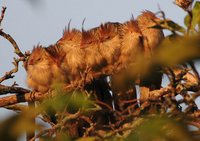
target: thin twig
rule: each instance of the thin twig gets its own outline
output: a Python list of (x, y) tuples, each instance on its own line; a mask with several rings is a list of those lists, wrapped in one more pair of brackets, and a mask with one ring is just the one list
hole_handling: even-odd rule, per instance
[(110, 111), (115, 112), (118, 114), (120, 114), (120, 112), (119, 111), (115, 111), (111, 106), (106, 103), (99, 100), (96, 100), (96, 103), (100, 105), (102, 105), (108, 108)]
[[(0, 78), (0, 83), (4, 82), (3, 81), (14, 77), (13, 73), (16, 73), (18, 70), (18, 65), (20, 61), (24, 61), (24, 57), (22, 57), (18, 59), (14, 58), (13, 66), (14, 64), (15, 68), (10, 71), (5, 73), (3, 77)], [(0, 32), (1, 34), (1, 30)]]
[(192, 125), (196, 127), (200, 130), (200, 123), (195, 122), (191, 121), (187, 121), (186, 123), (190, 125)]
[(29, 141), (33, 141), (38, 138), (47, 133), (51, 131), (54, 131), (64, 125), (70, 120), (78, 118), (81, 114), (81, 113), (79, 110), (78, 112), (74, 114), (70, 114), (67, 116), (60, 122), (54, 126), (52, 128), (43, 130), (39, 132), (36, 136), (29, 140)]
[(2, 22), (3, 21), (6, 9), (6, 7), (2, 7), (1, 15), (0, 20), (0, 27)]
[(48, 129), (45, 129), (41, 131), (35, 136), (28, 141), (34, 141), (38, 138), (49, 132), (55, 130), (52, 128)]
[(191, 28), (192, 28), (192, 24), (193, 16), (192, 11), (188, 10), (187, 12), (190, 18), (189, 19), (189, 23), (187, 29), (187, 34), (185, 35), (189, 36)]

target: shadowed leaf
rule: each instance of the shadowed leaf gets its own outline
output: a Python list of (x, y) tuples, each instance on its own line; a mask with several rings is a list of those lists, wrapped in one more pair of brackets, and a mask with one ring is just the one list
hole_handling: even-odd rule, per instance
[(199, 59), (200, 57), (200, 37), (198, 36), (193, 37), (189, 38), (185, 37), (180, 37), (176, 36), (178, 37), (169, 37), (165, 39), (161, 45), (160, 49), (158, 51), (155, 55), (155, 58), (156, 62), (159, 62), (159, 64), (167, 65), (168, 66), (172, 66), (176, 64), (186, 62), (184, 61), (189, 61), (193, 59)]
[(133, 131), (132, 130), (132, 134), (130, 134), (126, 140), (127, 141), (132, 141), (130, 140), (139, 141), (181, 141), (191, 141), (193, 140), (188, 132), (187, 126), (184, 123), (175, 121), (173, 119), (165, 117), (158, 117), (157, 116), (150, 118), (146, 118), (146, 121), (145, 121), (137, 128)]

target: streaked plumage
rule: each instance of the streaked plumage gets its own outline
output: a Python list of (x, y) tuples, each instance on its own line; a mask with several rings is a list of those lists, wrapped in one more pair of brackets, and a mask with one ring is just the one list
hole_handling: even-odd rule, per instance
[(85, 69), (85, 62), (84, 60), (85, 56), (85, 52), (80, 47), (82, 38), (82, 34), (81, 31), (74, 29), (70, 30), (68, 27), (68, 29), (64, 31), (63, 36), (57, 43), (57, 44), (63, 51), (66, 55), (61, 65), (62, 69), (63, 69), (69, 74), (68, 77), (70, 81), (74, 80), (78, 78), (80, 78), (80, 72)]
[(56, 83), (57, 82), (61, 83), (62, 81), (64, 84), (65, 80), (65, 72), (61, 69), (60, 64), (65, 54), (61, 53), (55, 46), (51, 46), (47, 48), (43, 48), (42, 46), (38, 46), (34, 48), (28, 60), (27, 65), (27, 83), (29, 87), (36, 91), (42, 92), (46, 92), (51, 88), (52, 84)]
[(92, 69), (92, 71), (100, 71), (102, 67), (104, 67), (106, 65), (106, 61), (99, 51), (99, 45), (98, 32), (96, 29), (95, 31), (92, 29), (88, 31), (82, 31), (82, 37), (81, 48), (85, 51), (85, 55), (86, 54), (84, 59), (85, 61), (86, 67), (88, 67)]
[(155, 14), (149, 11), (144, 11), (142, 14), (137, 17), (137, 19), (138, 25), (142, 33), (144, 42), (143, 41), (144, 47), (144, 54), (146, 58), (147, 58), (152, 56), (155, 50), (164, 38), (164, 35), (161, 29), (151, 28), (151, 27), (156, 25), (156, 21), (160, 19), (155, 16)]
[(109, 72), (113, 71), (114, 67), (114, 63), (115, 65), (117, 63), (121, 53), (121, 48), (120, 31), (120, 27), (123, 25), (119, 23), (115, 23), (107, 22), (109, 23), (102, 24), (99, 28), (99, 41), (100, 39), (99, 51), (104, 58), (106, 59), (107, 63), (107, 70), (104, 69), (104, 72)]
[(121, 35), (122, 39), (121, 48), (121, 53), (119, 61), (122, 65), (126, 65), (131, 62), (135, 62), (136, 58), (141, 54), (143, 50), (143, 46), (142, 39), (143, 37), (139, 27), (137, 21), (136, 21), (132, 19), (131, 20), (124, 23), (122, 27)]

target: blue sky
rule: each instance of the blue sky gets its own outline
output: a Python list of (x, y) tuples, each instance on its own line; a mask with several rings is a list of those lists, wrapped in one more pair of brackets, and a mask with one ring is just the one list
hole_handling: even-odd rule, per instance
[[(86, 29), (94, 27), (99, 25), (100, 23), (109, 21), (116, 22), (122, 22), (126, 21), (130, 19), (132, 15), (136, 17), (145, 9), (150, 11), (157, 12), (159, 7), (166, 13), (166, 17), (171, 19), (182, 25), (183, 25), (183, 18), (186, 14), (183, 10), (176, 6), (173, 2), (173, 0), (36, 0), (35, 4), (30, 2), (35, 0), (0, 0), (0, 6), (6, 6), (7, 8), (6, 14), (3, 22), (2, 27), (6, 33), (9, 33), (15, 40), (18, 44), (20, 48), (23, 52), (28, 50), (32, 50), (33, 46), (39, 43), (46, 46), (53, 44), (62, 36), (62, 31), (66, 27), (71, 18), (71, 26), (77, 28), (81, 28), (83, 19), (86, 18), (84, 26)], [(8, 42), (0, 36), (0, 77), (7, 71), (8, 71), (14, 67), (11, 63), (14, 56), (13, 49), (9, 42)], [(21, 86), (25, 87), (26, 86), (25, 82), (26, 74), (23, 68), (21, 67), (15, 78), (12, 80), (7, 81), (2, 84), (7, 84), (11, 85), (15, 81)], [(0, 119), (2, 119), (9, 114), (0, 114)], [(9, 113), (4, 110), (1, 110), (0, 113), (4, 112)]]

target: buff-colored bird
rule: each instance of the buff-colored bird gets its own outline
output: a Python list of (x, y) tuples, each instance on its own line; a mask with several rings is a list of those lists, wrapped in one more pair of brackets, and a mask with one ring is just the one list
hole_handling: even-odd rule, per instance
[(138, 25), (137, 21), (136, 21), (132, 19), (131, 20), (124, 23), (121, 30), (121, 41), (122, 39), (121, 48), (121, 54), (119, 59), (119, 63), (121, 63), (123, 67), (124, 66), (125, 66), (132, 62), (132, 63), (135, 62), (136, 58), (141, 55), (141, 54), (143, 50), (143, 45), (142, 40), (143, 36)]
[(104, 73), (108, 73), (108, 74), (113, 71), (114, 67), (114, 64), (117, 63), (118, 60), (120, 55), (120, 48), (121, 44), (119, 33), (120, 26), (123, 25), (119, 23), (115, 23), (107, 22), (109, 23), (102, 24), (98, 27), (91, 29), (88, 31), (83, 31), (83, 38), (82, 45), (85, 50), (87, 55), (86, 58), (86, 62), (89, 64), (95, 64), (95, 70), (99, 70), (103, 72)]
[(91, 68), (92, 71), (99, 71), (106, 65), (106, 61), (104, 57), (103, 57), (99, 51), (99, 42), (98, 35), (95, 35), (99, 33), (98, 32), (96, 29), (92, 29), (88, 31), (82, 31), (82, 38), (81, 47), (85, 52), (86, 55), (84, 59), (87, 67), (90, 68)]
[(146, 58), (151, 57), (155, 51), (155, 50), (164, 38), (163, 30), (155, 28), (150, 28), (156, 25), (156, 21), (160, 21), (160, 19), (155, 16), (155, 14), (149, 11), (144, 11), (142, 14), (137, 17), (137, 19), (138, 25), (142, 33), (144, 41), (144, 54)]
[(106, 60), (108, 65), (111, 66), (112, 66), (118, 61), (120, 54), (121, 51), (120, 50), (121, 45), (120, 36), (120, 27), (123, 25), (119, 23), (115, 23), (107, 22), (109, 23), (102, 24), (99, 28), (99, 39), (100, 43), (99, 47), (99, 51), (101, 54)]
[(85, 52), (84, 50), (80, 48), (82, 38), (82, 34), (81, 31), (74, 29), (70, 30), (68, 27), (68, 29), (64, 31), (63, 37), (57, 42), (57, 44), (63, 51), (66, 55), (64, 58), (62, 64), (61, 62), (61, 67), (65, 72), (69, 74), (68, 77), (70, 81), (73, 81), (79, 78), (80, 78), (80, 72), (84, 70), (82, 69), (85, 69), (85, 62), (84, 60), (85, 56)]
[(61, 53), (60, 52), (56, 46), (51, 46), (47, 48), (43, 48), (42, 46), (37, 46), (39, 47), (34, 48), (29, 58), (26, 66), (27, 72), (27, 83), (30, 88), (32, 88), (32, 90), (42, 92), (47, 92), (51, 87), (54, 83), (59, 82), (59, 83), (67, 81), (65, 79), (65, 73), (60, 67), (60, 65), (65, 54)]
[[(130, 63), (134, 63), (136, 59), (140, 54), (141, 56), (142, 48), (142, 35), (140, 30), (135, 20), (131, 19), (131, 20), (124, 23), (120, 28), (120, 40), (121, 44), (120, 48), (121, 52), (118, 61), (117, 69), (119, 70), (124, 69), (128, 67)], [(122, 101), (126, 101), (135, 99), (136, 97), (136, 91), (134, 83), (134, 80), (131, 81), (131, 77), (126, 73), (123, 71), (116, 74), (112, 75), (111, 79), (112, 89), (113, 91), (115, 108), (118, 110), (124, 111), (124, 109), (126, 109), (129, 104), (121, 105)]]
[[(155, 14), (149, 11), (144, 11), (142, 14), (137, 17), (137, 20), (138, 24), (143, 36), (144, 57), (146, 60), (150, 59), (161, 42), (164, 38), (164, 35), (161, 29), (151, 28), (151, 27), (156, 25), (156, 21), (157, 21), (161, 20), (155, 16)], [(140, 86), (141, 95), (141, 99), (146, 100), (149, 96), (149, 92), (152, 90), (159, 89), (161, 86), (162, 74), (160, 71), (160, 67), (155, 66), (149, 74), (149, 75), (142, 78)]]

